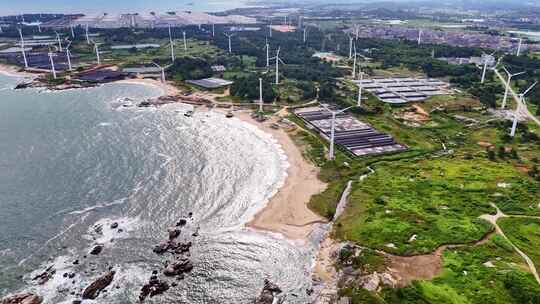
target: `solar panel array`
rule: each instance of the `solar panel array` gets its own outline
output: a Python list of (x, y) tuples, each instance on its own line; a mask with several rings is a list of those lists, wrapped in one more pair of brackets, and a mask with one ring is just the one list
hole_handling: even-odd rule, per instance
[[(343, 147), (356, 156), (362, 156), (403, 151), (407, 149), (407, 147), (396, 142), (391, 135), (380, 132), (369, 125), (358, 120), (349, 114), (342, 113), (336, 115), (335, 128), (335, 143)], [(312, 107), (308, 108), (303, 108), (295, 111), (296, 115), (301, 118), (318, 131), (324, 137), (329, 140), (331, 132), (332, 116), (327, 110), (319, 107)]]
[(449, 88), (449, 84), (437, 79), (427, 78), (415, 78), (396, 77), (392, 78), (377, 78), (354, 81), (368, 91), (376, 96), (382, 101), (388, 103), (398, 104), (418, 101), (422, 101), (432, 96), (441, 95), (446, 95), (450, 94)]

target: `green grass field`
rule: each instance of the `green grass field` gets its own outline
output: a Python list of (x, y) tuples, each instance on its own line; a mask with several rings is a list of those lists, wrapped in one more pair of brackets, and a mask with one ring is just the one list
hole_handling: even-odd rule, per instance
[(540, 267), (540, 219), (526, 218), (501, 218), (498, 222), (501, 228), (512, 243), (530, 257), (533, 261), (538, 270)]

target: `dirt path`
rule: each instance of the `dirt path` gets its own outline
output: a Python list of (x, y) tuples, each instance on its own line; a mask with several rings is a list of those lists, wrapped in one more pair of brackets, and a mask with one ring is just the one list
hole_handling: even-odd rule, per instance
[[(516, 217), (514, 216), (509, 216), (503, 213), (496, 205), (492, 204), (493, 207), (497, 209), (497, 214), (493, 215), (486, 214), (479, 217), (491, 223), (495, 228), (498, 234), (502, 236), (506, 240), (507, 240), (514, 249), (526, 262), (531, 272), (535, 278), (539, 285), (540, 283), (540, 277), (535, 266), (533, 262), (527, 255), (511, 242), (509, 238), (505, 234), (504, 232), (497, 223), (498, 219), (508, 217)], [(527, 218), (527, 216), (516, 216), (522, 218)], [(532, 217), (535, 218), (537, 217)]]

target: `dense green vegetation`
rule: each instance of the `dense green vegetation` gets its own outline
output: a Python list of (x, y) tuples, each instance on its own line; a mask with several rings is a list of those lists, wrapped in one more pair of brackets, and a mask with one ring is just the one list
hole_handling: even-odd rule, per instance
[[(503, 218), (498, 221), (499, 226), (501, 227), (511, 242), (531, 258), (538, 270), (540, 267), (540, 218), (513, 218)], [(532, 203), (536, 203), (534, 200)]]
[(418, 281), (407, 287), (399, 289), (384, 288), (378, 295), (364, 290), (348, 288), (341, 291), (342, 295), (350, 295), (353, 304), (474, 304), (491, 303), (502, 304), (513, 303), (517, 304), (528, 303), (540, 303), (540, 287), (535, 281), (532, 275), (525, 271), (522, 259), (502, 237), (496, 235), (489, 242), (476, 246), (451, 250), (447, 250), (443, 256), (444, 270), (439, 276), (430, 281)]

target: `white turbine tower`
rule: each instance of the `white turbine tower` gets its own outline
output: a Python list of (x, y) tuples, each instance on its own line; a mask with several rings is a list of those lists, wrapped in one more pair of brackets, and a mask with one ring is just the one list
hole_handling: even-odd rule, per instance
[(21, 42), (21, 49), (24, 62), (25, 66), (25, 68), (28, 68), (28, 63), (25, 50), (24, 38), (23, 37), (22, 30), (20, 27), (18, 30), (20, 36)]
[(70, 41), (66, 47), (65, 49), (66, 51), (66, 55), (68, 66), (69, 71), (72, 71), (71, 54), (70, 50), (69, 49), (71, 45), (72, 42)]
[(75, 37), (74, 29), (73, 24), (74, 23), (70, 22), (70, 29), (72, 38), (74, 39)]
[(89, 31), (89, 25), (90, 24), (86, 23), (85, 30), (85, 37), (86, 35), (87, 44), (90, 44)]
[(232, 52), (232, 48), (231, 39), (234, 35), (235, 34), (230, 34), (224, 33), (225, 36), (228, 37), (228, 51), (230, 55)]
[(161, 82), (164, 83), (166, 82), (165, 72), (165, 68), (167, 67), (163, 67), (154, 62), (152, 62), (153, 64), (161, 70)]
[(334, 153), (335, 133), (335, 124), (336, 116), (354, 107), (354, 106), (349, 107), (342, 110), (336, 111), (332, 111), (327, 107), (323, 105), (322, 105), (324, 109), (331, 113), (332, 118), (331, 123), (331, 131), (330, 142), (329, 155), (329, 159), (332, 160), (334, 159)]
[(421, 41), (422, 37), (423, 31), (420, 29), (418, 33), (418, 39), (417, 41), (418, 45), (421, 45), (422, 41), (422, 39)]
[(261, 78), (259, 78), (259, 112), (262, 113), (263, 111), (263, 79)]
[(525, 95), (529, 93), (538, 83), (539, 82), (535, 82), (535, 83), (522, 93), (519, 94), (519, 100), (518, 104), (514, 113), (514, 118), (511, 130), (510, 136), (513, 137), (515, 136), (517, 126), (518, 122), (518, 114), (523, 109), (521, 108), (526, 107), (525, 102)]
[(172, 37), (171, 27), (169, 24), (168, 29), (169, 36), (171, 51), (171, 59), (173, 63), (175, 61), (174, 46), (174, 45)]
[(187, 52), (187, 46), (186, 33), (187, 32), (183, 31), (183, 37), (184, 51)]
[(347, 37), (349, 38), (349, 59), (353, 58), (352, 57), (353, 47), (353, 39), (355, 39), (351, 36)]
[(58, 51), (61, 52), (63, 51), (62, 45), (59, 33), (57, 32), (55, 32), (58, 45), (59, 48)]
[(3, 30), (1, 24), (0, 27), (0, 33), (3, 33)]
[(357, 61), (357, 54), (356, 45), (354, 45), (354, 52), (353, 59), (354, 57), (353, 64), (352, 79), (355, 79), (356, 75)]
[(96, 42), (92, 41), (92, 42), (94, 45), (94, 50), (96, 54), (97, 64), (100, 65), (101, 63), (100, 53), (99, 50), (99, 46)]
[(516, 54), (516, 56), (520, 56), (521, 55), (521, 51), (523, 39), (521, 38), (519, 38), (518, 46)]
[(481, 83), (484, 84), (485, 82), (486, 74), (487, 72), (488, 58), (492, 57), (495, 52), (494, 52), (489, 55), (487, 55), (484, 53), (482, 57), (483, 59), (483, 67), (482, 72)]
[(303, 42), (306, 43), (307, 39), (307, 27), (304, 27), (303, 32)]
[(40, 23), (39, 22), (37, 23), (38, 31), (40, 34), (42, 32)]
[(266, 67), (268, 68), (270, 66), (270, 62), (269, 51), (270, 47), (268, 41), (268, 40), (266, 37), (266, 42), (265, 46), (266, 50)]
[(269, 30), (269, 37), (272, 37), (272, 22), (270, 19)]
[(276, 53), (276, 56), (272, 58), (269, 59), (274, 60), (275, 60), (275, 84), (278, 85), (279, 83), (279, 62), (284, 63), (279, 56), (280, 52), (280, 47), (279, 47)]
[(361, 105), (362, 97), (363, 81), (363, 77), (364, 73), (361, 71), (359, 72), (360, 78), (358, 84), (358, 92), (357, 103), (357, 107), (360, 107)]
[(216, 24), (212, 23), (212, 37), (215, 37), (215, 25)]
[(50, 60), (51, 68), (51, 72), (53, 76), (53, 79), (57, 79), (57, 76), (54, 64), (53, 55), (53, 54), (50, 50), (50, 48), (48, 54)]
[(511, 80), (514, 77), (526, 73), (524, 72), (523, 72), (512, 74), (504, 67), (503, 68), (504, 70), (507, 74), (508, 78), (506, 82), (505, 87), (506, 87), (504, 96), (502, 104), (501, 109), (503, 109), (506, 107), (508, 95), (510, 90)]

